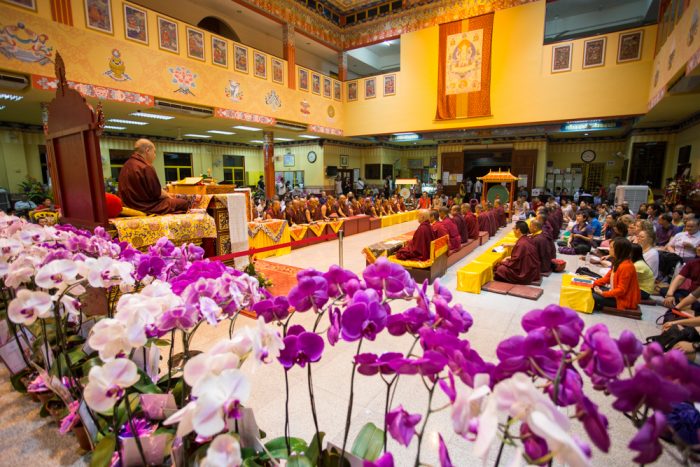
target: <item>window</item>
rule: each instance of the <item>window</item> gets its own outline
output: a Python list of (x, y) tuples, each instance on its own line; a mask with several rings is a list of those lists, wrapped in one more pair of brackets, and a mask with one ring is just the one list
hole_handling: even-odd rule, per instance
[(118, 181), (120, 171), (124, 164), (130, 157), (134, 150), (128, 150), (110, 149), (109, 152), (110, 162), (111, 178)]
[(166, 183), (178, 181), (187, 177), (191, 177), (193, 173), (191, 158), (191, 154), (185, 153), (176, 153), (166, 152), (164, 155), (164, 159), (165, 179)]
[(48, 168), (46, 145), (39, 145), (38, 149), (39, 153), (40, 164), (42, 176), (42, 182), (44, 185), (48, 185), (50, 176)]
[(284, 182), (290, 182), (293, 189), (297, 185), (303, 189), (304, 187), (304, 171), (279, 171), (275, 173), (275, 181), (279, 180), (280, 177), (283, 177)]
[(239, 186), (246, 186), (245, 173), (245, 163), (244, 156), (232, 155), (223, 155), (223, 163), (224, 181)]
[(381, 179), (381, 164), (365, 164), (365, 178), (367, 179), (374, 180)]
[(394, 177), (393, 170), (393, 164), (382, 164), (382, 178), (384, 179), (388, 176)]
[(634, 143), (632, 151), (632, 156), (630, 165), (629, 182), (630, 185), (647, 185), (654, 189), (658, 189), (662, 188), (662, 176), (664, 169), (666, 146), (666, 142), (650, 142), (648, 143)]

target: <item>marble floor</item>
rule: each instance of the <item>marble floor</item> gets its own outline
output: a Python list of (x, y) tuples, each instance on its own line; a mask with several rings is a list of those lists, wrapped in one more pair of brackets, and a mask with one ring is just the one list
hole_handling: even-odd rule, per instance
[[(442, 281), (453, 293), (454, 299), (473, 315), (474, 325), (465, 337), (485, 359), (495, 361), (496, 344), (505, 337), (523, 333), (519, 320), (527, 311), (557, 302), (562, 275), (554, 274), (543, 280), (544, 294), (536, 301), (485, 292), (477, 295), (456, 291), (456, 271), (482, 252), (508, 231), (508, 227), (500, 230), (496, 237), (449, 269)], [(0, 450), (0, 465), (13, 465), (30, 460), (36, 465), (83, 465), (88, 459), (76, 452), (74, 440), (60, 437), (52, 422), (38, 417), (38, 406), (34, 404), (13, 404), (20, 396), (10, 391), (6, 375), (0, 375)], [(352, 359), (356, 349), (356, 344), (340, 342), (333, 348), (327, 347), (320, 362), (314, 365), (313, 374), (320, 429), (326, 433), (326, 439), (341, 446), (348, 396)], [(252, 370), (252, 366), (243, 367), (251, 376), (254, 394), (247, 405), (254, 409), (259, 426), (267, 433), (268, 438), (282, 435), (284, 420), (284, 373), (279, 365), (269, 365)], [(473, 455), (471, 444), (453, 433), (449, 410), (432, 415), (427, 425), (422, 460), (424, 464), (437, 465), (437, 433), (441, 434), (447, 443), (453, 463), (458, 466), (480, 465), (481, 461)], [(356, 379), (355, 402), (348, 445), (366, 422), (372, 422), (381, 427), (385, 400), (385, 384), (378, 378), (358, 375)], [(605, 454), (593, 449), (592, 465), (609, 467), (632, 465), (633, 454), (625, 448), (635, 431), (625, 417), (609, 408), (610, 400), (595, 392), (593, 400), (602, 407), (609, 420), (612, 443), (610, 453)], [(310, 408), (305, 370), (295, 368), (289, 373), (291, 434), (310, 440), (314, 432)], [(411, 222), (347, 237), (343, 246), (343, 266), (360, 275), (366, 261), (360, 251), (364, 246), (416, 229), (417, 223)], [(287, 255), (266, 260), (303, 268), (312, 267), (323, 271), (339, 261), (338, 244), (335, 240), (293, 251)], [(627, 328), (641, 339), (660, 332), (654, 322), (662, 311), (661, 307), (643, 307), (643, 320), (639, 321), (599, 314), (581, 315), (587, 326), (601, 322), (606, 324), (615, 336)], [(393, 405), (400, 403), (410, 412), (424, 412), (427, 401), (427, 391), (418, 378), (401, 378)], [(362, 352), (407, 351), (413, 341), (409, 338), (396, 338), (383, 333), (373, 342), (364, 342)], [(202, 327), (195, 338), (194, 348), (204, 349), (227, 334), (227, 325), (216, 328)], [(390, 440), (388, 449), (395, 454), (396, 466), (414, 465), (416, 438), (407, 449)], [(313, 316), (307, 313), (296, 316), (294, 322), (307, 326), (312, 325)], [(447, 402), (445, 396), (438, 390), (432, 406), (438, 407)], [(580, 259), (569, 256), (567, 271), (573, 271), (579, 266)], [(584, 439), (588, 439), (577, 421), (573, 421), (574, 432)], [(497, 454), (497, 446), (493, 446), (486, 465), (493, 465)], [(514, 451), (505, 448), (501, 466), (513, 457)], [(242, 319), (240, 325), (253, 325), (252, 319)], [(670, 459), (661, 458), (660, 463), (669, 464)], [(399, 304), (392, 309), (401, 310)]]

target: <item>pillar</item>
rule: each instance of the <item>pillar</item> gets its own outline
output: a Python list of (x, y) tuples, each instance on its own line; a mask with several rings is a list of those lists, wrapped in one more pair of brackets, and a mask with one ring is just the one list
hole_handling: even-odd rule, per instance
[(347, 81), (347, 71), (348, 66), (347, 59), (347, 53), (340, 51), (342, 52), (338, 52), (338, 79), (341, 81)]
[(287, 81), (289, 89), (296, 89), (296, 68), (295, 45), (295, 29), (293, 25), (287, 23), (283, 25), (283, 58), (287, 61), (288, 67), (288, 76)]
[(265, 195), (268, 199), (273, 197), (275, 194), (275, 179), (274, 156), (274, 144), (273, 140), (274, 136), (272, 131), (266, 131), (263, 132), (263, 146), (264, 168)]

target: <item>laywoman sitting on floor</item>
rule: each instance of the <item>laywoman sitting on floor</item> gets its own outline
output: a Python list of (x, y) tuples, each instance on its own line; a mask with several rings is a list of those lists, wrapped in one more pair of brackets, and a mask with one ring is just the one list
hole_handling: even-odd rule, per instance
[(637, 309), (641, 298), (641, 294), (635, 267), (631, 260), (632, 244), (625, 238), (621, 237), (612, 241), (610, 253), (612, 261), (612, 267), (604, 277), (595, 281), (593, 291), (594, 309), (599, 311), (606, 307), (621, 309)]
[(643, 254), (643, 250), (641, 246), (637, 244), (632, 244), (631, 259), (634, 265), (637, 275), (638, 282), (641, 294), (641, 300), (649, 300), (651, 294), (653, 294), (655, 287), (655, 276), (652, 270), (645, 260)]

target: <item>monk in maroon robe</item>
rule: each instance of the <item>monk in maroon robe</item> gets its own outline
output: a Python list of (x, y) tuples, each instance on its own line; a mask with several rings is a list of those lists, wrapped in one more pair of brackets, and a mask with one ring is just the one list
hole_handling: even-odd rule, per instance
[(135, 145), (135, 151), (120, 170), (119, 181), (119, 196), (125, 206), (150, 214), (156, 214), (183, 213), (187, 211), (190, 205), (189, 200), (173, 197), (163, 190), (153, 165), (156, 157), (155, 145), (148, 139), (139, 139)]
[(489, 225), (490, 224), (488, 218), (487, 213), (482, 209), (480, 205), (476, 205), (476, 216), (478, 224), (479, 231), (485, 232), (489, 233), (490, 230)]
[(529, 230), (527, 223), (523, 221), (518, 221), (513, 229), (517, 240), (510, 256), (501, 261), (496, 267), (494, 276), (496, 280), (510, 283), (527, 285), (540, 279), (540, 262), (537, 250), (528, 236)]
[(476, 217), (472, 212), (471, 205), (467, 203), (463, 203), (461, 206), (462, 215), (463, 215), (467, 229), (467, 233), (468, 239), (472, 239), (474, 240), (479, 238), (479, 228), (478, 221)]
[(542, 225), (540, 221), (536, 219), (533, 219), (530, 224), (530, 238), (537, 251), (540, 262), (540, 273), (547, 273), (552, 271), (552, 261), (556, 256), (553, 242), (548, 237), (542, 230)]
[(323, 220), (323, 216), (322, 212), (321, 207), (317, 198), (313, 197), (309, 200), (308, 206), (305, 212), (306, 222), (309, 223), (316, 221), (319, 221)]
[(467, 243), (469, 239), (468, 236), (468, 232), (466, 223), (460, 211), (460, 206), (454, 205), (451, 209), (451, 217), (457, 228), (460, 235), (460, 240), (462, 244)]
[(438, 210), (430, 210), (430, 218), (431, 226), (433, 233), (433, 239), (437, 239), (445, 236), (449, 237), (449, 233), (446, 228), (444, 224), (440, 221), (439, 214)]
[(498, 229), (498, 222), (497, 220), (495, 210), (491, 209), (486, 212), (486, 216), (488, 221), (488, 228), (489, 236), (492, 237), (495, 235)]
[(411, 240), (402, 248), (396, 254), (397, 259), (404, 260), (410, 260), (425, 261), (430, 258), (430, 244), (433, 239), (433, 231), (429, 219), (429, 214), (427, 210), (421, 210), (418, 214), (419, 228), (415, 231)]
[(274, 219), (281, 220), (285, 219), (285, 215), (281, 209), (280, 202), (275, 200), (272, 203), (271, 207), (267, 210), (265, 218), (268, 219)]
[(461, 245), (461, 237), (458, 230), (457, 226), (454, 222), (449, 216), (450, 209), (444, 206), (439, 209), (440, 222), (444, 225), (448, 233), (449, 237), (449, 248), (450, 252), (456, 251), (460, 249)]

